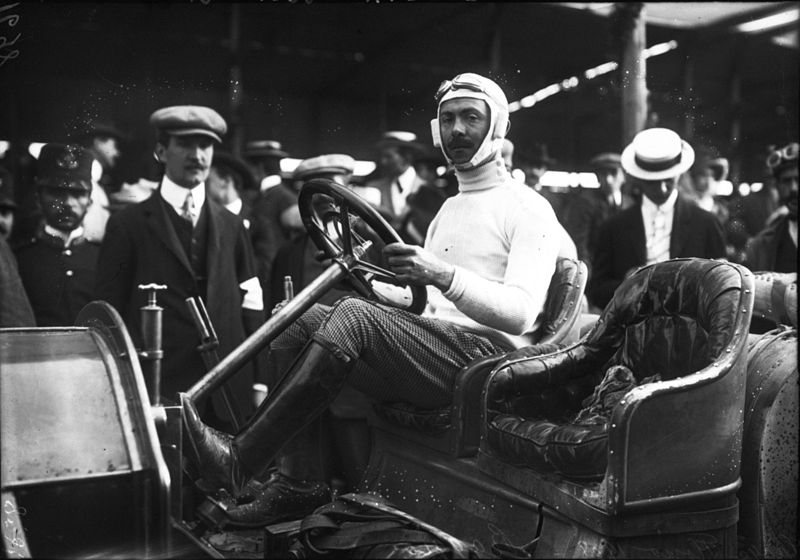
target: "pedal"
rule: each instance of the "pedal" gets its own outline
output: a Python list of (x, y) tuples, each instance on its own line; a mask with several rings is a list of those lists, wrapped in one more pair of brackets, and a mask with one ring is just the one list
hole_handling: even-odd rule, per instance
[(228, 506), (223, 502), (210, 497), (207, 497), (195, 510), (196, 515), (210, 528), (216, 530), (221, 530), (226, 526), (228, 521), (227, 517), (227, 513)]

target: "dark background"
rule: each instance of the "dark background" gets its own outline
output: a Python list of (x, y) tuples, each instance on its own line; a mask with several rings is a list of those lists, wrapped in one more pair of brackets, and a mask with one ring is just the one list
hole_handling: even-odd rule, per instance
[[(500, 82), (511, 102), (609, 60), (618, 60), (618, 36), (613, 17), (554, 3), (422, 2), (361, 2), (341, 3), (265, 1), (239, 4), (239, 53), (231, 49), (233, 5), (215, 1), (160, 3), (23, 2), (0, 15), (18, 14), (14, 28), (3, 22), (0, 33), (9, 42), (18, 34), (16, 59), (6, 59), (0, 70), (0, 137), (17, 146), (33, 141), (65, 141), (92, 119), (111, 121), (127, 134), (121, 165), (131, 178), (143, 173), (154, 139), (146, 120), (152, 111), (168, 104), (203, 104), (217, 108), (233, 128), (224, 148), (235, 151), (247, 139), (278, 138), (294, 158), (342, 151), (360, 159), (372, 159), (374, 143), (383, 130), (411, 130), (430, 144), (429, 121), (434, 116), (433, 94), (441, 81), (463, 71), (483, 72)], [(680, 25), (647, 25), (647, 46), (675, 39), (679, 48), (648, 61), (647, 81), (650, 92), (651, 123), (673, 128), (696, 145), (711, 145), (734, 161), (732, 180), (760, 181), (767, 144), (781, 144), (798, 138), (798, 50), (794, 23), (794, 46), (779, 46), (769, 34), (746, 35), (732, 31), (731, 25), (742, 19), (740, 3), (716, 3), (730, 8), (730, 17), (696, 18)], [(615, 71), (512, 114), (511, 138), (523, 157), (537, 143), (545, 143), (561, 169), (582, 170), (594, 152), (622, 149), (619, 74)], [(241, 108), (238, 118), (231, 111), (231, 66), (241, 68)], [(763, 3), (762, 11), (799, 3)], [(733, 93), (736, 80), (741, 84), (739, 98)], [(646, 12), (665, 8), (647, 3)]]

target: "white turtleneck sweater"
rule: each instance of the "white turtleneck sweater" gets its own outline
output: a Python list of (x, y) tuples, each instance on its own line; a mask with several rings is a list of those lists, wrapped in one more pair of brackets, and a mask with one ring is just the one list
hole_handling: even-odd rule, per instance
[(455, 266), (455, 274), (450, 288), (444, 292), (428, 285), (428, 307), (423, 315), (449, 321), (498, 342), (518, 348), (533, 343), (530, 335), (538, 326), (561, 242), (559, 226), (552, 207), (541, 195), (517, 182), (506, 170), (502, 160), (494, 160), (468, 172), (456, 171), (460, 193), (446, 201), (430, 225), (425, 243), (425, 248), (441, 259)]

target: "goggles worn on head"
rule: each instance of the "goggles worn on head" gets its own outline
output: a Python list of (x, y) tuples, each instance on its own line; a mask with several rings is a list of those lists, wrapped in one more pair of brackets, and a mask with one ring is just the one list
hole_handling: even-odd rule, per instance
[(770, 169), (774, 169), (789, 161), (796, 161), (798, 158), (798, 153), (800, 146), (796, 143), (791, 143), (782, 148), (774, 151), (767, 157), (766, 164)]
[(489, 96), (489, 94), (480, 82), (462, 74), (461, 74), (450, 80), (446, 80), (441, 83), (434, 97), (436, 103), (438, 104), (445, 94), (452, 90), (461, 89), (466, 89), (477, 92), (483, 93)]

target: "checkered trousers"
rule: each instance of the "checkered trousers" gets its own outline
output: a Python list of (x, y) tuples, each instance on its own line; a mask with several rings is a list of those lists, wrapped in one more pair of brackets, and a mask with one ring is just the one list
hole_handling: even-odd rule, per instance
[(456, 374), (474, 359), (510, 350), (482, 336), (464, 331), (449, 322), (419, 316), (403, 310), (355, 297), (344, 297), (331, 307), (316, 305), (310, 309), (273, 341), (272, 349), (283, 354), (293, 349), (297, 354), (311, 337), (324, 345), (340, 349), (356, 361), (347, 381), (351, 386), (380, 401), (404, 401), (423, 408), (439, 408), (451, 403)]

